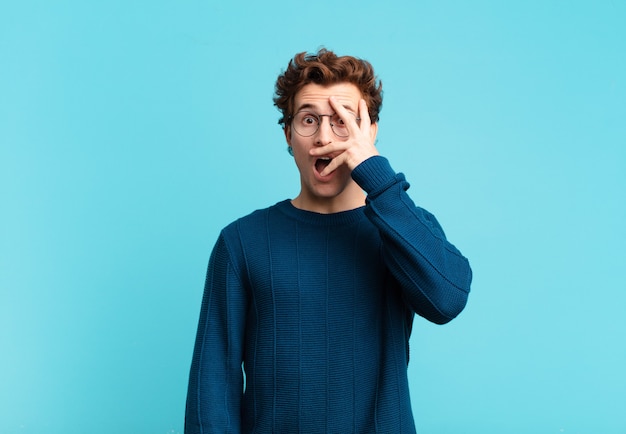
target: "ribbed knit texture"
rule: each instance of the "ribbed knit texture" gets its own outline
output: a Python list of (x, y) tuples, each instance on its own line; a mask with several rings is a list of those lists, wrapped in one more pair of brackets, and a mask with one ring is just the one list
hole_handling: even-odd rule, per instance
[[(210, 258), (191, 370), (187, 401), (185, 433), (392, 433), (415, 433), (407, 380), (408, 346), (414, 312), (436, 323), (446, 323), (465, 307), (472, 274), (467, 260), (446, 239), (434, 216), (415, 205), (406, 193), (408, 185), (402, 174), (395, 174), (384, 157), (372, 157), (353, 170), (353, 178), (368, 194), (366, 207), (329, 215), (298, 210), (287, 200), (234, 222), (222, 231)], [(245, 393), (241, 364), (246, 374)]]

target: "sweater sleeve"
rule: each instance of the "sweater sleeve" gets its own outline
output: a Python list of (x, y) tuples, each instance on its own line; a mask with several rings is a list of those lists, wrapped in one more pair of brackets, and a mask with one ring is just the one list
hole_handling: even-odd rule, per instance
[(239, 279), (232, 262), (222, 233), (219, 238), (212, 252), (207, 273), (190, 373), (186, 405), (185, 422), (185, 434), (214, 433), (241, 433), (240, 409), (243, 392), (243, 377), (242, 368), (246, 303), (245, 290)]
[(405, 190), (410, 187), (403, 174), (394, 172), (386, 158), (378, 156), (367, 159), (352, 171), (352, 177), (367, 193), (365, 214), (379, 230), (382, 240), (382, 253), (386, 264), (392, 274), (399, 283), (407, 302), (416, 313), (437, 324), (444, 324), (456, 317), (465, 307), (470, 289), (472, 273), (468, 260), (448, 241), (441, 227), (433, 215), (421, 208), (416, 206)]

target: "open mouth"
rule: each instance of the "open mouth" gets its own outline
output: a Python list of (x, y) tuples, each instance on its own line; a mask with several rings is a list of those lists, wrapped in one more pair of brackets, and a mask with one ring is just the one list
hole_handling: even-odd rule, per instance
[(320, 173), (329, 165), (332, 160), (332, 158), (328, 157), (322, 157), (317, 159), (315, 163), (315, 167), (317, 172)]

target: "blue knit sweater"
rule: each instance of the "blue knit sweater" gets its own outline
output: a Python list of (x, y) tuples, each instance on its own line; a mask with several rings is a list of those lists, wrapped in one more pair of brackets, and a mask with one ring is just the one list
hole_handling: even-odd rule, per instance
[(328, 215), (299, 210), (287, 200), (238, 220), (223, 229), (210, 258), (191, 369), (186, 410), (185, 433), (395, 433), (415, 433), (407, 380), (408, 342), (415, 313), (440, 325), (451, 320), (466, 306), (472, 274), (467, 260), (449, 243), (435, 217), (415, 205), (406, 192), (409, 185), (402, 174), (396, 174), (385, 158), (376, 156), (364, 161), (351, 175), (367, 194), (366, 206), (354, 210)]

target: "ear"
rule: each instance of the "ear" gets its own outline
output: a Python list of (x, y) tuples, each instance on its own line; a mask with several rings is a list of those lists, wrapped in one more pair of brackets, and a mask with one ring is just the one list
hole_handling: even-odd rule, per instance
[(291, 130), (289, 125), (286, 125), (284, 128), (284, 132), (286, 141), (288, 145), (291, 145), (290, 140), (291, 142)]
[(376, 142), (377, 135), (378, 129), (378, 124), (376, 123), (372, 123), (370, 126), (370, 139), (372, 144), (375, 144)]

